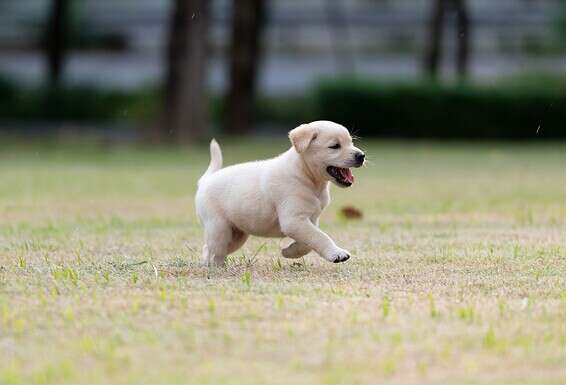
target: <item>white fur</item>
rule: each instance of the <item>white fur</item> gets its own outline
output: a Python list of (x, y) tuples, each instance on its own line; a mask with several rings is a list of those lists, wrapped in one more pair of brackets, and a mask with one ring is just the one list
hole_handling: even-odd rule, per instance
[[(196, 197), (196, 209), (205, 233), (203, 256), (206, 263), (221, 265), (225, 264), (225, 257), (240, 248), (250, 235), (266, 237), (289, 237), (296, 241), (281, 251), (285, 258), (298, 258), (313, 250), (330, 262), (343, 262), (349, 258), (349, 253), (337, 246), (331, 238), (318, 227), (319, 215), (330, 202), (329, 181), (336, 182), (326, 171), (327, 166), (347, 168), (356, 166), (355, 154), (362, 152), (353, 145), (350, 134), (343, 126), (329, 121), (318, 121), (299, 126), (288, 133), (293, 146), (287, 151), (277, 157), (266, 160), (244, 163), (222, 168), (222, 155), (216, 140), (211, 142), (211, 164), (199, 181)], [(336, 143), (341, 143), (341, 149), (329, 149)]]

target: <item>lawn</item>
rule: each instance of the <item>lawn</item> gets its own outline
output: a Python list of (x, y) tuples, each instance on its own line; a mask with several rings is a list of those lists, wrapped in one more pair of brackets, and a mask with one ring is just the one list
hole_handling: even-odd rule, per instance
[[(284, 241), (253, 238), (229, 260), (227, 269), (207, 269), (200, 264), (201, 231), (192, 206), (196, 180), (209, 163), (206, 148), (172, 150), (82, 142), (52, 145), (5, 140), (0, 143), (0, 384), (339, 384), (566, 384), (566, 144), (484, 144), (361, 142), (371, 161), (367, 167), (356, 171), (356, 184), (349, 189), (332, 188), (333, 202), (321, 218), (322, 227), (354, 256), (345, 264), (330, 264), (313, 254), (297, 261), (281, 259), (278, 252)], [(268, 156), (287, 148), (287, 141), (257, 141), (223, 143), (226, 163)], [(347, 220), (339, 214), (344, 205), (361, 209), (362, 220)]]

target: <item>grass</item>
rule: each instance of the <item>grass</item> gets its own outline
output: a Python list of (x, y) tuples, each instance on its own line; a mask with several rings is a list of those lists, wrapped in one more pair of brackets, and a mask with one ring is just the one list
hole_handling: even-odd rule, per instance
[[(332, 265), (311, 254), (298, 262), (279, 258), (280, 240), (253, 239), (231, 259), (227, 270), (209, 270), (200, 265), (201, 230), (195, 218), (192, 200), (196, 180), (209, 161), (205, 148), (173, 149), (104, 146), (86, 142), (52, 145), (2, 140), (0, 148), (0, 384), (369, 384), (566, 384), (566, 144), (450, 144), (379, 142), (362, 143), (372, 159), (368, 167), (356, 172), (356, 184), (350, 190), (333, 189), (333, 203), (323, 215), (322, 226), (355, 256), (346, 264)], [(276, 154), (287, 146), (285, 141), (232, 142), (223, 146), (227, 163)], [(363, 220), (347, 221), (338, 211), (347, 204), (363, 210)]]

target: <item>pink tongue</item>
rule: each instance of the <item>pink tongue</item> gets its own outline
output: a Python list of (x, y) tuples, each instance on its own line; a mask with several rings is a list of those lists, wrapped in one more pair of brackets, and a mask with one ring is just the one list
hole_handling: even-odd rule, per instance
[(350, 183), (353, 183), (354, 181), (354, 177), (350, 169), (344, 168), (339, 168), (340, 172), (343, 178)]

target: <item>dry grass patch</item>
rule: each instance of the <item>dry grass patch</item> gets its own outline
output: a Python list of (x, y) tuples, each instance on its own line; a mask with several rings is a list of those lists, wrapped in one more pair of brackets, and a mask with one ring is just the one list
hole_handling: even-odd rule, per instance
[[(209, 159), (204, 149), (170, 150), (88, 146), (51, 148), (36, 144), (0, 150), (0, 384), (264, 384), (356, 384), (374, 383), (413, 384), (565, 384), (566, 374), (566, 149), (565, 145), (464, 145), (364, 143), (373, 163), (357, 173), (357, 184), (350, 190), (333, 190), (333, 203), (322, 219), (323, 227), (355, 255), (347, 264), (329, 264), (312, 255), (294, 262), (279, 258), (280, 240), (252, 239), (243, 250), (232, 257), (226, 270), (209, 270), (199, 264), (201, 230), (196, 222), (192, 202), (195, 181)], [(229, 143), (224, 149), (228, 162), (273, 154), (287, 146), (283, 143)], [(339, 210), (350, 205), (363, 211), (363, 220), (346, 221)]]

